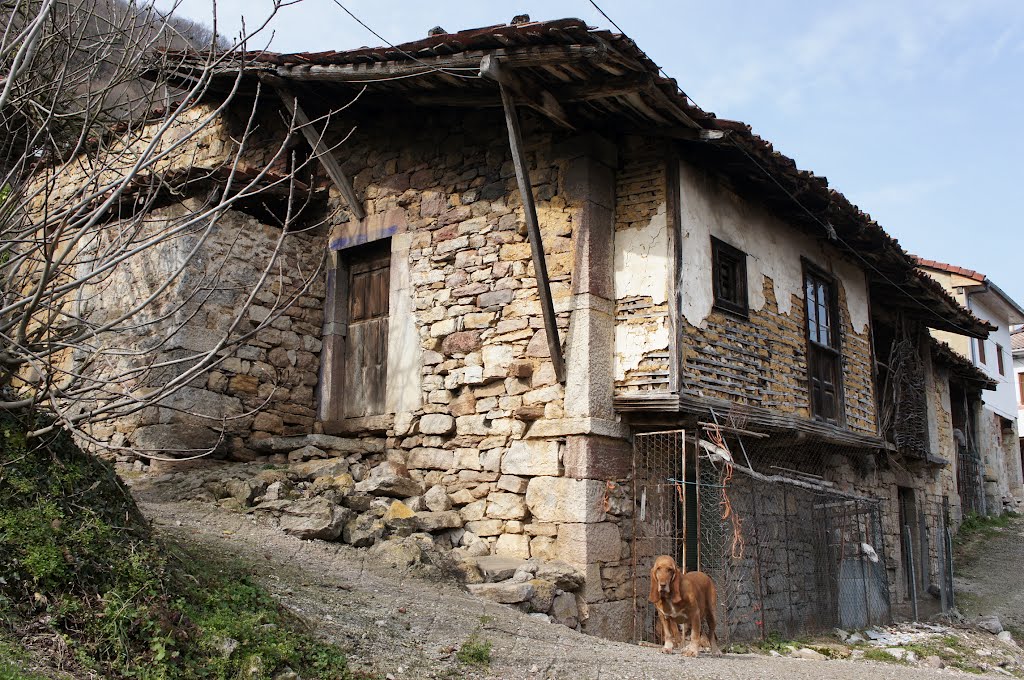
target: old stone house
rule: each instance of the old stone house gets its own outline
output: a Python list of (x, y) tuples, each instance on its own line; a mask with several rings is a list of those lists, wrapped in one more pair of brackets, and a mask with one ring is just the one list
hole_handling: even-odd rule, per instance
[[(237, 200), (220, 212), (178, 285), (195, 299), (171, 311), (180, 322), (154, 344), (151, 330), (137, 340), (164, 362), (216, 349), (224, 328), (236, 328), (243, 338), (160, 405), (91, 432), (95, 439), (149, 453), (217, 447), (233, 459), (281, 462), (309, 455), (346, 456), (357, 480), (390, 473), (410, 479), (410, 495), (440, 486), (460, 514), (457, 545), (473, 552), (570, 562), (586, 573), (579, 614), (584, 631), (616, 638), (643, 638), (651, 613), (643, 602), (647, 561), (660, 551), (717, 575), (731, 633), (737, 636), (873, 621), (940, 578), (941, 530), (956, 488), (950, 395), (975, 399), (987, 381), (927, 338), (926, 327), (984, 338), (989, 328), (917, 272), (913, 260), (868, 216), (738, 122), (723, 120), (695, 106), (629, 39), (568, 19), (437, 34), (402, 46), (310, 54), (255, 54), (215, 69), (203, 95), (175, 125), (202, 129), (168, 157), (160, 178), (170, 197), (146, 206), (155, 229), (201, 214), (210, 191), (229, 191)], [(116, 301), (97, 293), (84, 313), (103, 314), (132, 296), (143, 297), (184, 262), (200, 235), (193, 233), (151, 260), (117, 275)], [(199, 57), (182, 59), (175, 75), (185, 84), (210, 74)], [(280, 184), (296, 167), (303, 181)], [(905, 558), (917, 554), (914, 577)]]
[(971, 413), (964, 430), (969, 446), (983, 462), (985, 470), (985, 508), (979, 510), (986, 514), (998, 514), (1006, 507), (1015, 508), (1018, 500), (1024, 500), (1024, 482), (1018, 437), (1016, 380), (1012, 366), (1012, 327), (1024, 322), (1024, 309), (984, 274), (954, 265), (918, 257), (917, 261), (921, 271), (938, 282), (966, 308), (996, 327), (986, 339), (972, 339), (959, 335), (940, 332), (935, 334), (995, 382), (995, 390), (985, 395), (979, 410)]

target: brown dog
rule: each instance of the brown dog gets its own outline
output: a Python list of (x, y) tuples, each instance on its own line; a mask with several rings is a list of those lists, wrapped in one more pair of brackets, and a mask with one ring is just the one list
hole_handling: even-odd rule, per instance
[(692, 657), (698, 656), (701, 635), (701, 622), (706, 620), (708, 627), (708, 638), (712, 654), (717, 656), (721, 654), (717, 644), (716, 627), (717, 591), (712, 579), (702, 572), (681, 572), (672, 556), (662, 555), (657, 558), (651, 570), (651, 585), (649, 600), (656, 606), (665, 641), (663, 652), (671, 653), (676, 643), (681, 645), (688, 627), (690, 635), (690, 643), (683, 654)]

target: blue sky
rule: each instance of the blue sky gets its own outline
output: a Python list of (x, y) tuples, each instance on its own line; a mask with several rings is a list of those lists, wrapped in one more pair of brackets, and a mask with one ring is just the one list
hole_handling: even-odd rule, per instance
[[(871, 215), (910, 252), (981, 271), (1024, 305), (1024, 220), (1019, 202), (1024, 196), (1024, 138), (1017, 129), (1024, 121), (1024, 3), (1019, 0), (903, 0), (848, 2), (689, 2), (598, 0), (609, 16), (705, 110), (746, 123), (804, 168), (829, 177), (830, 184)], [(420, 38), (437, 24), (449, 31), (508, 22), (515, 14), (528, 13), (534, 21), (575, 16), (601, 28), (614, 28), (585, 0), (526, 0), (510, 3), (489, 0), (432, 2), (339, 0), (392, 44)], [(305, 0), (282, 9), (275, 19), (271, 49), (284, 52), (347, 49), (381, 42), (330, 0)], [(217, 0), (220, 33), (237, 34), (241, 14), (251, 28), (270, 13), (268, 0)], [(209, 22), (210, 0), (183, 0), (178, 12)]]

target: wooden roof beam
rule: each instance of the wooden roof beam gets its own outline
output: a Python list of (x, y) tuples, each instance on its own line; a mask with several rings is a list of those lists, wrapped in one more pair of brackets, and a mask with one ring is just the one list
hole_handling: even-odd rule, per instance
[(314, 129), (310, 120), (300, 105), (297, 97), (289, 90), (281, 79), (273, 76), (262, 76), (264, 80), (273, 87), (315, 155), (339, 190), (355, 217), (360, 220), (365, 219), (366, 212), (350, 181), (343, 171), (332, 151), (324, 142), (323, 133), (319, 133)]
[(566, 113), (556, 98), (547, 90), (517, 75), (505, 66), (503, 61), (499, 67), (499, 60), (491, 55), (485, 55), (480, 62), (480, 75), (498, 83), (502, 91), (503, 102), (506, 91), (515, 96), (526, 105), (538, 111), (563, 128), (574, 130), (575, 128), (569, 121)]

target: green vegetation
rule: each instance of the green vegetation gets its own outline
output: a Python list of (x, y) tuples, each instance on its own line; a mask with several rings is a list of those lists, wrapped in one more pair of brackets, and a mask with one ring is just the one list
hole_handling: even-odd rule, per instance
[(990, 537), (1007, 527), (1014, 519), (1020, 516), (1017, 512), (1008, 511), (1000, 515), (988, 516), (980, 516), (975, 513), (970, 513), (964, 517), (963, 521), (957, 531), (955, 542), (960, 545), (977, 536)]
[(474, 631), (461, 646), (456, 655), (457, 660), (462, 663), (466, 664), (482, 666), (488, 666), (490, 662), (492, 643), (480, 636), (479, 631)]
[(784, 654), (789, 652), (789, 647), (792, 646), (796, 647), (801, 646), (795, 641), (784, 639), (778, 632), (772, 631), (756, 646), (765, 653), (773, 651)]
[(884, 650), (872, 647), (864, 649), (864, 659), (867, 660), (890, 663), (901, 664), (906, 663)]
[(345, 656), (336, 648), (316, 640), (301, 621), (252, 581), (239, 565), (225, 564), (155, 541), (131, 497), (108, 465), (80, 451), (62, 431), (42, 441), (27, 441), (24, 432), (39, 422), (22, 422), (10, 414), (0, 413), (0, 576), (0, 680), (34, 680), (38, 677), (22, 671), (24, 656), (4, 640), (17, 640), (17, 632), (29, 626), (47, 631), (55, 641), (70, 649), (79, 668), (110, 678), (136, 678), (141, 680), (266, 678), (287, 667), (304, 677), (334, 680), (352, 679)]
[(26, 671), (24, 667), (28, 660), (27, 655), (17, 647), (0, 638), (0, 680), (46, 680), (43, 676)]

